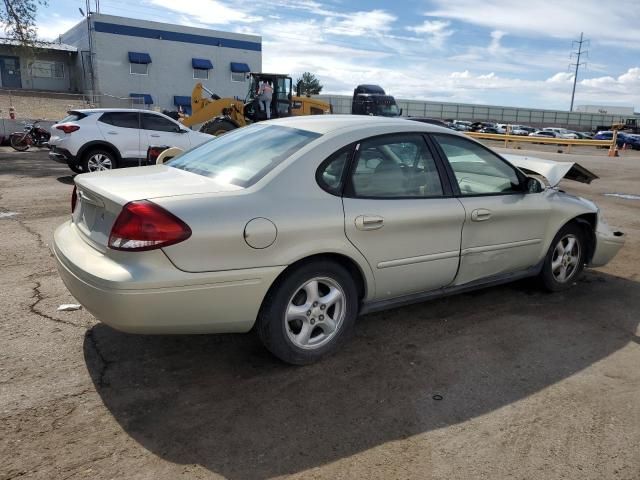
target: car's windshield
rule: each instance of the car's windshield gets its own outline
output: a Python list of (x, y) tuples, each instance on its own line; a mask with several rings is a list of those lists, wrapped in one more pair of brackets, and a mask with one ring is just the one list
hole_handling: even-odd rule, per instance
[(244, 187), (250, 186), (259, 180), (276, 166), (304, 146), (321, 135), (316, 133), (293, 128), (275, 125), (253, 125), (248, 127), (244, 127), (216, 138), (170, 161), (165, 165), (213, 178), (219, 182)]

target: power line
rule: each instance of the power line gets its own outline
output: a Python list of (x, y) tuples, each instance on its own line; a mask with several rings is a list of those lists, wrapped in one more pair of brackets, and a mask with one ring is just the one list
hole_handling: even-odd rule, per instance
[[(575, 67), (573, 86), (571, 98), (570, 112), (573, 112), (574, 100), (579, 68), (582, 66), (586, 65), (586, 62), (581, 63), (580, 60), (581, 56), (588, 56), (588, 51), (583, 50), (583, 46), (589, 46), (590, 41), (583, 38), (583, 32), (581, 32), (580, 39), (579, 41), (573, 41), (572, 48), (572, 52), (570, 58), (576, 57), (576, 62), (569, 65), (569, 67)], [(575, 49), (577, 45), (577, 53)]]

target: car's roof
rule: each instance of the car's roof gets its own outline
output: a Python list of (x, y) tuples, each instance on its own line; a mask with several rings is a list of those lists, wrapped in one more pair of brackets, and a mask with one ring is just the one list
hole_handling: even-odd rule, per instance
[(387, 126), (397, 128), (404, 126), (409, 130), (431, 132), (439, 132), (456, 133), (452, 130), (431, 124), (393, 117), (386, 117), (359, 115), (324, 115), (296, 116), (272, 120), (268, 123), (306, 130), (322, 134), (345, 129), (366, 129), (375, 126)]
[(79, 112), (85, 114), (97, 113), (118, 112), (134, 112), (155, 113), (159, 113), (161, 112), (156, 112), (152, 110), (144, 109), (122, 108), (89, 108), (87, 109), (71, 109), (68, 111)]

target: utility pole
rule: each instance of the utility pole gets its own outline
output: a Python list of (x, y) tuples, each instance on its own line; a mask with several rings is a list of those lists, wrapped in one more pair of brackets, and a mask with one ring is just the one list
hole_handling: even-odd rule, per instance
[[(579, 41), (573, 41), (572, 48), (572, 52), (570, 58), (576, 57), (576, 62), (569, 65), (571, 67), (575, 67), (573, 86), (571, 98), (570, 112), (573, 112), (575, 93), (578, 75), (579, 67), (587, 64), (585, 62), (581, 63), (580, 60), (581, 56), (588, 55), (588, 51), (583, 51), (583, 46), (589, 46), (589, 40), (583, 40), (583, 32), (581, 32), (580, 39)], [(577, 53), (575, 49), (577, 45)]]

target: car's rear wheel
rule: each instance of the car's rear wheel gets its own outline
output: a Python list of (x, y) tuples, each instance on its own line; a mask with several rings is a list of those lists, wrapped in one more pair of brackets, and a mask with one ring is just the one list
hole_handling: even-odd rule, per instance
[(569, 288), (579, 277), (582, 272), (584, 267), (586, 248), (584, 232), (580, 226), (574, 223), (572, 223), (563, 227), (555, 237), (546, 256), (542, 271), (540, 276), (544, 287), (551, 291), (560, 291)]
[(111, 170), (117, 167), (115, 156), (109, 151), (101, 149), (95, 149), (85, 153), (82, 163), (82, 168), (84, 172), (91, 172)]
[(312, 363), (333, 352), (348, 334), (355, 322), (358, 309), (358, 293), (353, 279), (347, 270), (337, 263), (330, 261), (315, 261), (296, 268), (281, 279), (271, 288), (264, 301), (257, 320), (257, 332), (264, 346), (280, 359), (288, 363), (300, 365)]

